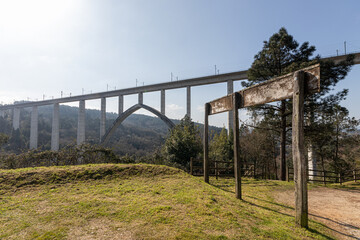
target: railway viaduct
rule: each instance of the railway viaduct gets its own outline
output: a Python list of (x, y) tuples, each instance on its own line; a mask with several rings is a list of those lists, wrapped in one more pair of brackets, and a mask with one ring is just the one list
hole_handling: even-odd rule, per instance
[[(137, 110), (141, 108), (148, 110), (160, 118), (171, 128), (174, 124), (166, 117), (165, 110), (165, 91), (171, 89), (186, 88), (186, 111), (187, 115), (191, 116), (191, 87), (219, 83), (227, 83), (227, 94), (233, 93), (233, 82), (247, 79), (247, 70), (208, 76), (183, 80), (136, 87), (111, 91), (60, 98), (48, 100), (32, 102), (27, 102), (0, 106), (0, 116), (4, 116), (5, 111), (12, 111), (12, 124), (14, 129), (18, 129), (20, 125), (20, 110), (26, 108), (31, 108), (30, 149), (38, 148), (38, 106), (52, 105), (53, 109), (51, 143), (51, 150), (55, 151), (59, 150), (59, 104), (71, 102), (79, 102), (77, 136), (77, 145), (82, 144), (85, 140), (85, 100), (101, 99), (100, 132), (100, 138), (102, 143), (107, 143), (111, 136), (119, 125), (130, 115)], [(118, 97), (118, 117), (110, 128), (107, 130), (105, 124), (106, 120), (106, 99), (110, 97)], [(143, 103), (143, 93), (148, 92), (155, 92), (160, 90), (160, 111), (148, 106)], [(124, 96), (138, 94), (138, 103), (124, 111)], [(334, 57), (324, 58), (325, 61), (327, 59), (339, 62), (345, 59), (347, 55), (342, 55)], [(231, 130), (233, 127), (232, 112), (229, 112), (228, 119), (228, 125)], [(354, 64), (360, 64), (360, 53), (355, 53)]]

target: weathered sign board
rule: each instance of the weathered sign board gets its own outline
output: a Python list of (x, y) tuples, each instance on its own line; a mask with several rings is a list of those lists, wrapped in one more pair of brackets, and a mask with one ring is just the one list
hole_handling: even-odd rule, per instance
[(208, 134), (208, 116), (233, 110), (234, 128), (234, 153), (235, 187), (235, 193), (237, 198), (242, 199), (241, 192), (241, 163), (239, 145), (239, 128), (238, 109), (291, 98), (293, 99), (292, 134), (292, 150), (294, 166), (295, 198), (296, 222), (302, 227), (308, 227), (308, 208), (307, 185), (307, 162), (305, 158), (303, 122), (304, 102), (305, 95), (320, 92), (320, 65), (319, 64), (282, 76), (278, 77), (242, 90), (215, 100), (205, 104), (204, 145), (204, 178), (205, 182), (209, 182)]
[[(238, 108), (250, 107), (251, 106), (260, 105), (266, 103), (278, 101), (290, 98), (292, 98), (293, 94), (294, 83), (293, 78), (294, 73), (289, 73), (289, 74), (275, 78), (259, 84), (250, 87), (242, 90), (238, 92), (241, 96), (241, 100), (239, 104)], [(309, 94), (321, 91), (320, 90), (320, 68), (319, 63), (310, 67), (302, 69), (305, 74), (305, 93)], [(233, 101), (232, 94), (220, 98), (209, 102), (210, 108), (209, 115), (225, 112), (229, 111), (233, 109)]]

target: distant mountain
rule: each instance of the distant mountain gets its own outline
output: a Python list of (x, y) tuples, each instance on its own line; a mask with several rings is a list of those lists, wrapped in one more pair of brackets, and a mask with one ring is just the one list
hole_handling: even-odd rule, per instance
[[(163, 121), (156, 117), (138, 114), (131, 114), (118, 128), (110, 141), (109, 145), (117, 154), (122, 155), (128, 154), (133, 155), (146, 155), (159, 148), (163, 144), (168, 133), (168, 127)], [(4, 118), (0, 117), (0, 132), (8, 134), (12, 136), (8, 145), (5, 149), (9, 151), (19, 152), (23, 149), (27, 149), (29, 145), (30, 127), (30, 110), (24, 109), (21, 113), (20, 129), (16, 131), (12, 130), (11, 116), (8, 115)], [(78, 107), (60, 105), (60, 148), (70, 144), (75, 144), (77, 135)], [(39, 147), (42, 149), (50, 149), (51, 143), (51, 132), (52, 112), (53, 108), (50, 106), (43, 106), (38, 108), (39, 116)], [(99, 143), (100, 139), (100, 110), (86, 109), (86, 120), (85, 124), (86, 138), (86, 142), (91, 143)], [(106, 130), (110, 127), (118, 115), (115, 113), (107, 113)], [(210, 132), (220, 132), (221, 129), (216, 127), (210, 127)], [(203, 128), (203, 124), (197, 124), (202, 132)], [(171, 120), (176, 124), (180, 121), (178, 120)]]

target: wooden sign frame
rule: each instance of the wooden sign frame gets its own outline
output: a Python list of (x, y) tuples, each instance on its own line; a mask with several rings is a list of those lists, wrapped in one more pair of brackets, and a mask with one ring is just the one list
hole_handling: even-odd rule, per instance
[(292, 149), (294, 168), (296, 223), (302, 227), (308, 227), (308, 206), (307, 183), (307, 162), (305, 158), (304, 139), (304, 99), (306, 94), (312, 94), (320, 91), (320, 64), (317, 64), (264, 82), (212, 101), (205, 104), (204, 144), (204, 178), (205, 182), (209, 183), (208, 133), (208, 116), (224, 112), (233, 111), (234, 126), (233, 130), (234, 134), (234, 156), (235, 194), (238, 199), (242, 199), (241, 188), (241, 164), (239, 144), (239, 124), (238, 109), (291, 98), (293, 99), (292, 134)]

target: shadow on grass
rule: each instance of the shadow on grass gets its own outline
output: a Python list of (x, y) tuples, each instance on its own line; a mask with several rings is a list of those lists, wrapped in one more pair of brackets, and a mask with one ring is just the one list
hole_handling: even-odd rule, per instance
[(294, 208), (283, 204), (281, 204), (274, 202), (258, 198), (250, 196), (248, 196), (246, 197), (252, 198), (256, 200), (265, 202), (271, 204), (281, 207), (286, 208), (291, 210), (295, 210)]
[[(356, 237), (356, 236), (341, 232), (326, 225), (321, 223), (317, 223), (319, 224), (325, 228), (326, 228), (334, 232), (335, 232), (340, 235), (345, 236), (349, 238), (356, 239), (360, 239), (360, 238)], [(312, 229), (308, 229), (309, 231), (319, 234), (323, 235), (317, 231), (318, 230)], [(329, 238), (332, 239), (334, 238)]]
[[(258, 207), (281, 215), (289, 217), (293, 217), (295, 216), (285, 213), (283, 213), (277, 210), (273, 209), (269, 207), (263, 206), (249, 201), (243, 200), (242, 200), (243, 202), (248, 204), (252, 206)], [(316, 230), (316, 229), (309, 228), (307, 229), (310, 233), (311, 232), (323, 237), (324, 238), (330, 240), (335, 240), (335, 238), (333, 238), (322, 233)], [(331, 230), (348, 237), (353, 237), (353, 236), (342, 233), (336, 230), (332, 229), (327, 226), (323, 224), (319, 224), (326, 228)], [(261, 201), (262, 201), (280, 206), (282, 207), (282, 205), (278, 205), (269, 201), (264, 200), (256, 198), (254, 199)], [(294, 209), (290, 207), (284, 206), (284, 207), (292, 209)], [(249, 197), (248, 195), (247, 197)]]
[[(320, 218), (334, 223), (338, 225), (345, 226), (343, 227), (348, 227), (354, 230), (360, 230), (359, 228), (350, 224), (339, 222), (326, 217), (323, 217), (318, 215), (312, 214), (308, 214), (314, 217)], [(326, 225), (322, 224), (321, 225), (337, 233), (350, 238), (356, 239), (360, 239), (360, 238), (353, 235), (347, 234), (334, 229)]]
[[(244, 203), (269, 211), (286, 216), (290, 217), (294, 217), (295, 216), (285, 213), (279, 211), (279, 210), (271, 208), (271, 207), (260, 205), (253, 202), (251, 202), (247, 200), (242, 200)], [(281, 204), (263, 199), (247, 195), (246, 198), (254, 199), (256, 201), (262, 202), (293, 211), (295, 210), (294, 208), (283, 204)], [(309, 213), (309, 215), (315, 217), (329, 221), (336, 224), (344, 227), (348, 227), (355, 230), (360, 230), (359, 228), (350, 224), (342, 223), (326, 217), (324, 217)], [(353, 239), (360, 239), (360, 238), (356, 237), (356, 236), (345, 233), (332, 228), (324, 224), (320, 223), (317, 224), (319, 224), (325, 228), (326, 228), (340, 235)], [(213, 183), (209, 185), (219, 188), (227, 192), (234, 193), (235, 193), (235, 191), (226, 189), (226, 188), (233, 187), (235, 186), (231, 184), (215, 184)], [(321, 233), (315, 229), (309, 228), (308, 227), (308, 231), (320, 235), (326, 239), (335, 239)], [(268, 185), (260, 184), (262, 186), (279, 186), (276, 184), (272, 184)], [(253, 183), (246, 183), (249, 184), (255, 184)], [(337, 190), (341, 190), (343, 189), (339, 189)], [(346, 191), (345, 189), (342, 191)]]
[(243, 202), (250, 205), (261, 208), (265, 210), (266, 210), (279, 214), (290, 217), (291, 217), (293, 216), (286, 213), (283, 213), (275, 209), (270, 208), (270, 207), (259, 205), (253, 202), (248, 201), (243, 199), (242, 202)]
[[(323, 219), (334, 223), (338, 225), (351, 228), (355, 230), (360, 230), (359, 228), (353, 225), (336, 221), (332, 219), (309, 213), (309, 215), (315, 217)], [(255, 200), (263, 202), (292, 210), (293, 212), (295, 208), (280, 204), (266, 200), (250, 196), (246, 196), (249, 198), (255, 199)], [(326, 225), (321, 223), (318, 224), (322, 225), (325, 229), (326, 228), (343, 236), (345, 236), (354, 239), (360, 239), (360, 238), (356, 237), (356, 236), (341, 232)], [(264, 209), (279, 213), (285, 215), (293, 217), (292, 215), (285, 214), (272, 209), (268, 207), (261, 206), (256, 204), (252, 204), (252, 205), (261, 207)], [(322, 234), (316, 230), (314, 229), (309, 228), (308, 230), (315, 233), (323, 236), (329, 239), (334, 239), (327, 236)]]

